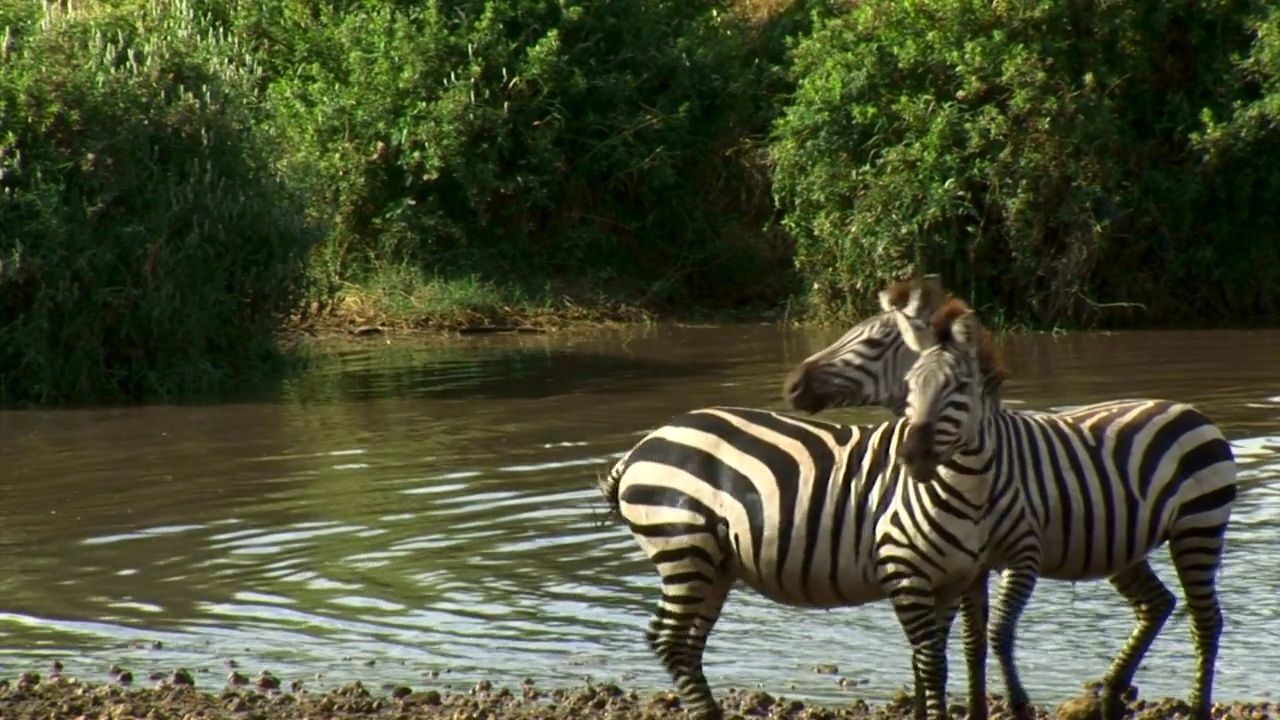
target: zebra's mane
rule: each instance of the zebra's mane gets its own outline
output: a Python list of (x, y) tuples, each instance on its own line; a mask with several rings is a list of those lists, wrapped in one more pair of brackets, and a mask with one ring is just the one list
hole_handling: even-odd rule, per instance
[[(991, 334), (986, 328), (979, 325), (978, 355), (979, 367), (982, 374), (985, 388), (989, 394), (994, 394), (1000, 389), (1006, 377), (1006, 372), (1002, 358), (995, 346)], [(930, 319), (930, 325), (938, 343), (945, 343), (953, 341), (952, 325), (955, 320), (972, 309), (959, 298), (951, 297), (941, 304)]]
[(924, 277), (914, 277), (891, 284), (885, 291), (890, 302), (898, 308), (905, 308), (911, 300), (913, 291), (919, 291), (921, 303), (924, 307), (938, 307), (949, 297), (944, 293), (939, 293), (934, 286), (927, 282)]

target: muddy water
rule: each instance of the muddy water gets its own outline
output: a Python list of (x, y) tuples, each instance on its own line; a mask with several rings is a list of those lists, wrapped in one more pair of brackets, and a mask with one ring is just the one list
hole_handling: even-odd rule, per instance
[[(0, 412), (0, 676), (60, 658), (71, 673), (102, 679), (113, 662), (145, 674), (186, 665), (204, 686), (222, 684), (226, 660), (327, 686), (348, 681), (421, 683), (433, 671), (460, 687), (485, 675), (503, 682), (575, 683), (585, 675), (654, 689), (668, 686), (640, 635), (655, 591), (654, 575), (622, 528), (598, 525), (602, 510), (591, 481), (646, 430), (693, 406), (721, 403), (779, 407), (778, 387), (785, 369), (836, 331), (784, 332), (769, 326), (619, 332), (587, 338), (489, 338), (462, 342), (377, 340), (341, 352), (267, 401), (207, 407), (147, 407), (117, 411)], [(1263, 696), (1280, 674), (1280, 489), (1280, 429), (1280, 332), (1024, 336), (1007, 341), (1010, 401), (1036, 408), (1060, 408), (1119, 396), (1156, 395), (1195, 402), (1219, 421), (1235, 444), (1248, 489), (1239, 500), (1221, 584), (1227, 620), (1217, 685), (1220, 698)], [(904, 638), (887, 605), (828, 612), (788, 610), (741, 591), (733, 595), (708, 652), (708, 675), (718, 688), (761, 685), (777, 693), (809, 698), (886, 697), (911, 678)], [(1082, 680), (1099, 676), (1131, 627), (1131, 614), (1106, 584), (1041, 583), (1023, 622), (1019, 662), (1034, 699), (1047, 703), (1074, 694)], [(1145, 694), (1185, 694), (1193, 671), (1187, 619), (1179, 612), (1156, 643), (1138, 680)], [(854, 422), (882, 421), (883, 411), (862, 409), (832, 415)], [(952, 688), (964, 687), (957, 642), (953, 645)], [(1162, 550), (1156, 568), (1171, 583), (1173, 575)], [(813, 671), (827, 662), (839, 666), (836, 676)], [(842, 690), (841, 676), (859, 683)]]

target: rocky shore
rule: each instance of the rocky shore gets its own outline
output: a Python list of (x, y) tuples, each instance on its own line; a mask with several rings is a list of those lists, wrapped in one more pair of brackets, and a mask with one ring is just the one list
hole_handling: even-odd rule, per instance
[[(660, 720), (684, 717), (674, 692), (642, 693), (609, 684), (543, 690), (529, 681), (514, 687), (501, 687), (485, 681), (466, 691), (444, 691), (428, 687), (393, 686), (370, 688), (359, 682), (320, 691), (297, 682), (287, 683), (265, 672), (253, 678), (232, 670), (221, 687), (196, 687), (192, 674), (183, 669), (138, 680), (121, 668), (114, 668), (115, 682), (86, 682), (62, 675), (56, 666), (42, 673), (29, 672), (0, 681), (0, 719), (28, 718), (186, 720), (229, 718), (240, 720), (377, 717), (398, 720)], [(813, 705), (760, 691), (719, 691), (728, 718), (766, 718), (808, 720), (843, 720), (847, 718), (911, 718), (911, 703), (905, 695), (887, 703), (852, 702), (844, 705)], [(1180, 700), (1136, 700), (1131, 704), (1132, 716), (1140, 720), (1187, 717), (1188, 708)], [(1247, 719), (1280, 716), (1280, 703), (1230, 703), (1217, 706), (1214, 717)], [(1039, 716), (1084, 720), (1097, 715), (1097, 704), (1086, 694), (1080, 699), (1042, 710)], [(992, 699), (992, 719), (1009, 716), (999, 698)], [(962, 718), (965, 709), (956, 704), (952, 714)]]

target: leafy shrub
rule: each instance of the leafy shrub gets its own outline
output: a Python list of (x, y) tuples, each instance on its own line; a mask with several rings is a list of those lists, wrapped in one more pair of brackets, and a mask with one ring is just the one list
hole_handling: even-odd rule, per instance
[(976, 303), (998, 306), (1005, 320), (1035, 324), (1123, 321), (1133, 313), (1108, 313), (1107, 300), (1142, 300), (1147, 323), (1276, 316), (1280, 297), (1272, 280), (1280, 267), (1280, 70), (1280, 13), (1270, 4), (1243, 1), (1075, 0), (1053, 3), (959, 0), (865, 0), (839, 13), (825, 13), (795, 52), (796, 99), (776, 125), (773, 143), (774, 187), (797, 243), (797, 270), (811, 286), (809, 301), (819, 313), (862, 310), (885, 280), (913, 270), (938, 271)]
[(0, 392), (5, 403), (133, 399), (228, 390), (257, 376), (277, 360), (273, 336), (283, 318), (296, 311), (305, 289), (306, 257), (319, 235), (303, 222), (299, 204), (273, 179), (268, 151), (251, 128), (259, 78), (245, 47), (224, 33), (213, 33), (189, 1), (97, 3), (69, 15), (55, 3), (0, 0), (0, 16), (9, 27), (0, 66)]

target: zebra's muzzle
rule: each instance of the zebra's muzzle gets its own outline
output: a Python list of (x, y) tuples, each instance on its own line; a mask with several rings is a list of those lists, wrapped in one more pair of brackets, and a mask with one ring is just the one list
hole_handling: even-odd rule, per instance
[(897, 457), (912, 479), (918, 482), (932, 482), (937, 476), (937, 468), (941, 461), (939, 454), (934, 449), (934, 427), (932, 423), (909, 424), (897, 449)]
[(813, 390), (810, 369), (808, 363), (802, 363), (788, 374), (783, 384), (783, 397), (792, 409), (814, 414), (826, 409), (827, 404), (824, 398)]
[(929, 483), (938, 479), (937, 469), (940, 463), (927, 459), (921, 459), (916, 461), (903, 461), (903, 465), (911, 479), (920, 483)]

